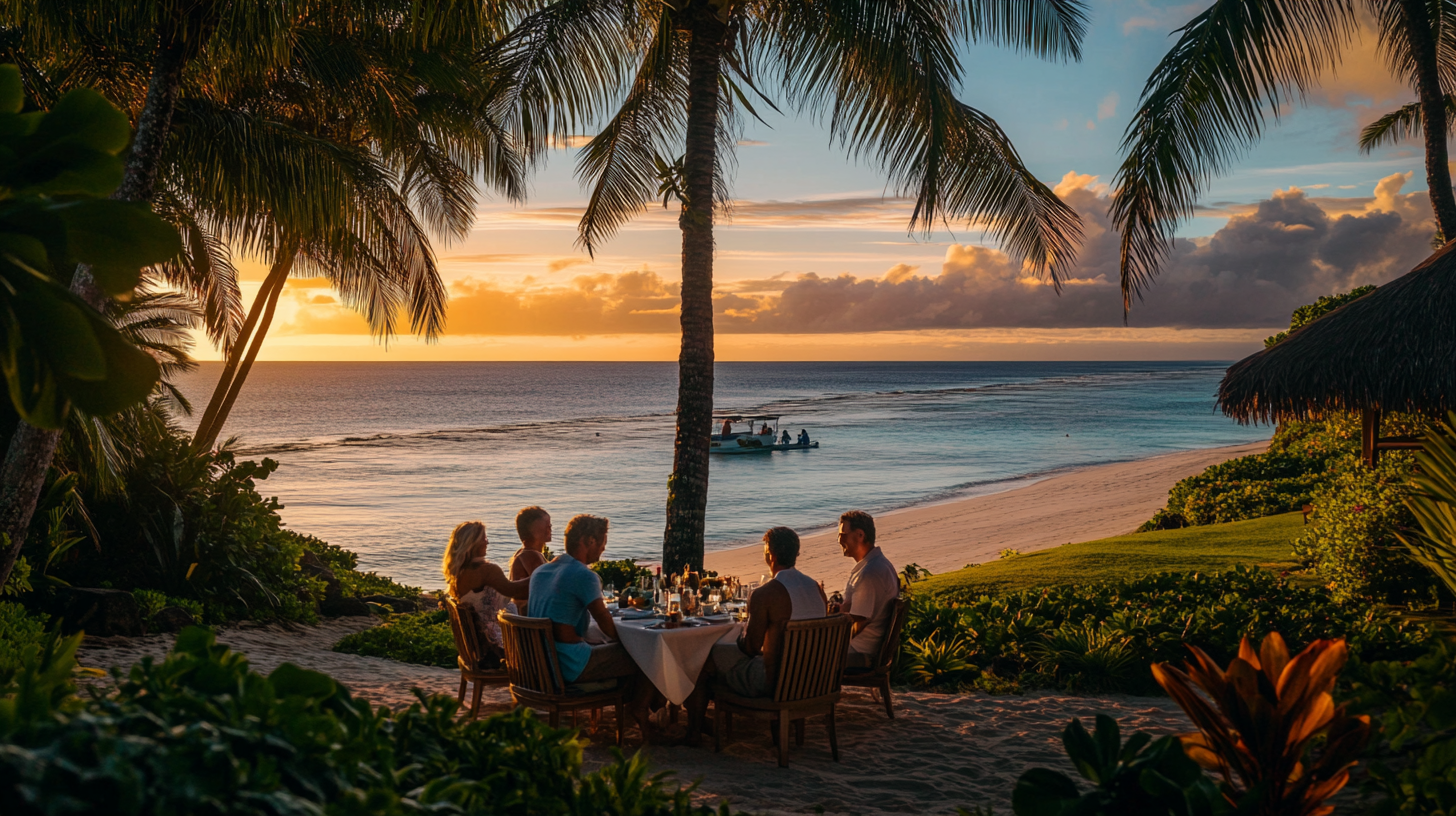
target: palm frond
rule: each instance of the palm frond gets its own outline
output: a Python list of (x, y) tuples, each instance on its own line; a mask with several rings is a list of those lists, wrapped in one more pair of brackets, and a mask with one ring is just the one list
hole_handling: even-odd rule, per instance
[(663, 11), (649, 45), (643, 51), (643, 60), (628, 95), (607, 125), (582, 149), (577, 162), (577, 175), (591, 185), (591, 195), (578, 227), (578, 243), (590, 253), (623, 224), (644, 210), (658, 186), (655, 159), (661, 152), (676, 156), (684, 134), (686, 111), (686, 53), (669, 11)]
[[(1362, 130), (1359, 142), (1361, 153), (1369, 153), (1382, 146), (1394, 145), (1408, 139), (1421, 137), (1423, 120), (1420, 103), (1411, 103), (1388, 113), (1380, 117)], [(1456, 95), (1447, 94), (1445, 98), (1448, 134), (1456, 131)]]
[(1037, 274), (1047, 274), (1056, 285), (1073, 264), (1081, 235), (1080, 218), (1027, 170), (1006, 135), (990, 117), (959, 101), (953, 90), (960, 85), (960, 65), (946, 20), (955, 13), (948, 0), (912, 0), (891, 6), (866, 0), (837, 0), (816, 5), (780, 4), (767, 19), (783, 47), (759, 49), (757, 59), (777, 60), (785, 95), (802, 108), (827, 112), (832, 134), (856, 157), (868, 158), (885, 170), (896, 193), (916, 199), (909, 228), (932, 229), (936, 223), (953, 219), (980, 223)]
[(1218, 0), (1181, 30), (1177, 43), (1158, 65), (1144, 89), (1137, 112), (1125, 132), (1122, 148), (1126, 156), (1116, 175), (1111, 211), (1114, 225), (1122, 233), (1120, 267), (1125, 313), (1156, 275), (1180, 221), (1191, 216), (1197, 199), (1208, 183), (1260, 137), (1269, 117), (1278, 118), (1281, 106), (1300, 100), (1324, 71), (1333, 67), (1357, 28), (1351, 0), (1270, 0), (1254, 3), (1238, 0)]
[(1087, 8), (1081, 0), (964, 0), (955, 11), (960, 15), (959, 26), (964, 28), (964, 35), (973, 41), (982, 40), (1026, 51), (1043, 58), (1080, 60), (1082, 42), (1086, 34), (1089, 22)]
[(227, 245), (200, 225), (194, 215), (177, 197), (172, 189), (162, 186), (154, 197), (153, 210), (177, 227), (183, 239), (183, 253), (155, 269), (165, 282), (186, 292), (202, 307), (202, 321), (212, 342), (227, 353), (235, 340), (245, 318), (245, 313), (237, 272)]

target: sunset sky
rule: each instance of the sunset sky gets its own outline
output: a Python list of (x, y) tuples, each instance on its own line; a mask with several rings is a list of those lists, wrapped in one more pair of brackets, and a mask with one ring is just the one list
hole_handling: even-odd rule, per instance
[[(1077, 269), (1061, 295), (1025, 274), (976, 228), (907, 235), (908, 203), (890, 196), (874, 166), (851, 162), (815, 121), (769, 115), (769, 127), (752, 122), (738, 148), (733, 219), (717, 229), (718, 358), (722, 360), (803, 360), (1232, 359), (1259, 349), (1263, 337), (1287, 325), (1290, 310), (1323, 294), (1393, 279), (1424, 257), (1432, 230), (1418, 145), (1408, 144), (1362, 157), (1355, 146), (1361, 125), (1414, 97), (1382, 66), (1370, 33), (1304, 107), (1289, 111), (1268, 137), (1210, 192), (1155, 287), (1123, 326), (1117, 283), (1117, 241), (1107, 230), (1107, 189), (1118, 163), (1118, 144), (1150, 71), (1170, 45), (1169, 33), (1206, 6), (1114, 0), (1092, 4), (1093, 23), (1081, 64), (1046, 63), (990, 46), (968, 50), (962, 99), (994, 117), (1011, 137), (1029, 168), (1082, 214), (1087, 234)], [(674, 213), (656, 207), (616, 236), (592, 259), (575, 247), (575, 225), (586, 197), (572, 175), (576, 150), (563, 148), (535, 178), (530, 201), (521, 207), (485, 198), (469, 239), (435, 249), (452, 294), (446, 337), (432, 346), (403, 335), (385, 347), (370, 339), (364, 321), (338, 304), (324, 280), (291, 280), (261, 357), (282, 360), (675, 360), (679, 236)], [(250, 303), (263, 269), (251, 263), (244, 295)], [(198, 358), (216, 359), (214, 350), (200, 344)]]

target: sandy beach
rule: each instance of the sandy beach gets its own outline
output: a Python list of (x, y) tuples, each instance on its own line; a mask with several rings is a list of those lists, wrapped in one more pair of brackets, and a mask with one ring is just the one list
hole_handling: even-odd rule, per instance
[[(1048, 766), (1073, 774), (1059, 740), (1068, 719), (1107, 713), (1118, 719), (1126, 734), (1139, 729), (1163, 735), (1192, 729), (1182, 712), (1168, 699), (1121, 696), (1087, 697), (1041, 693), (999, 696), (908, 692), (895, 694), (896, 720), (887, 720), (881, 707), (860, 690), (848, 690), (838, 716), (841, 762), (832, 761), (821, 719), (807, 724), (805, 746), (791, 749), (789, 769), (779, 769), (766, 725), (749, 721), (735, 721), (734, 740), (716, 755), (708, 739), (698, 748), (652, 746), (645, 749), (657, 770), (673, 770), (683, 782), (700, 781), (697, 799), (713, 804), (728, 797), (736, 810), (767, 814), (818, 812), (834, 814), (956, 813), (956, 807), (992, 806), (997, 813), (1007, 813), (1014, 781), (1030, 766)], [(253, 669), (266, 673), (287, 661), (331, 675), (374, 704), (402, 707), (414, 701), (413, 689), (455, 695), (459, 676), (454, 671), (331, 652), (332, 644), (345, 635), (376, 624), (372, 618), (337, 618), (314, 627), (248, 626), (221, 628), (218, 641), (248, 654)], [(162, 657), (171, 646), (173, 635), (152, 635), (135, 638), (88, 638), (80, 652), (81, 664), (94, 667), (128, 666), (145, 656)], [(590, 769), (610, 761), (610, 723), (601, 736), (593, 739), (585, 754)], [(483, 714), (508, 710), (511, 704), (506, 689), (486, 689)], [(104, 686), (110, 679), (90, 681)]]
[[(1165, 505), (1169, 489), (1178, 481), (1228, 459), (1265, 451), (1268, 441), (1232, 446), (1181, 452), (1151, 458), (1079, 469), (998, 493), (886, 513), (876, 518), (878, 543), (897, 568), (913, 562), (938, 574), (996, 558), (1002, 549), (1013, 548), (1025, 552), (1130, 533)], [(832, 528), (803, 537), (798, 569), (836, 588), (846, 581), (852, 562), (842, 556)], [(707, 553), (706, 567), (730, 575), (753, 576), (765, 572), (760, 544)], [(834, 519), (813, 519), (812, 524), (832, 524)]]
[[(1118, 719), (1126, 735), (1139, 729), (1161, 735), (1191, 729), (1186, 717), (1169, 699), (1120, 696), (1086, 697), (1052, 693), (998, 696), (903, 692), (895, 695), (896, 719), (890, 722), (865, 692), (847, 690), (840, 718), (841, 763), (832, 762), (821, 721), (808, 724), (806, 745), (791, 752), (791, 768), (778, 769), (766, 726), (746, 722), (734, 728), (736, 739), (719, 755), (705, 748), (645, 748), (657, 769), (675, 771), (683, 781), (700, 781), (699, 798), (710, 803), (729, 797), (736, 808), (755, 813), (954, 813), (958, 807), (989, 806), (1004, 814), (1016, 779), (1029, 767), (1044, 766), (1073, 772), (1059, 741), (1068, 719), (1106, 712)], [(1070, 472), (1002, 493), (887, 514), (879, 520), (880, 541), (896, 564), (916, 562), (939, 573), (993, 557), (1003, 547), (1028, 551), (1128, 532), (1162, 506), (1174, 482), (1222, 460), (1264, 450), (1266, 442), (1248, 445), (1187, 452)], [(255, 669), (266, 673), (285, 661), (325, 672), (376, 704), (398, 707), (413, 702), (413, 689), (455, 695), (459, 675), (454, 671), (331, 652), (342, 636), (376, 624), (373, 618), (336, 618), (317, 626), (240, 625), (219, 630), (218, 641), (248, 654)], [(170, 634), (134, 638), (88, 638), (79, 654), (84, 666), (129, 666), (143, 656), (161, 657), (173, 642)], [(837, 586), (849, 569), (830, 532), (808, 536), (801, 565), (808, 573)], [(760, 551), (755, 547), (710, 554), (712, 568), (751, 576), (758, 572)], [(511, 707), (506, 689), (488, 689), (483, 703), (487, 713)], [(593, 742), (586, 755), (590, 767), (610, 760), (605, 735)]]

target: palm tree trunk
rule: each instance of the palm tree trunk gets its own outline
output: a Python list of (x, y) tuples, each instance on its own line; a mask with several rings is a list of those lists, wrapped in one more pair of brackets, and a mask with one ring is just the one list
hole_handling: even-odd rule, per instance
[(1437, 46), (1426, 3), (1421, 0), (1401, 0), (1411, 52), (1416, 62), (1415, 78), (1420, 102), (1425, 143), (1425, 161), (1429, 195), (1438, 227), (1444, 240), (1456, 239), (1456, 196), (1453, 192), (1448, 158), (1446, 97), (1439, 84)]
[(685, 200), (680, 217), (682, 236), (681, 342), (674, 468), (669, 484), (663, 557), (665, 570), (678, 571), (689, 565), (700, 570), (703, 563), (705, 518), (709, 477), (709, 445), (713, 412), (714, 348), (712, 286), (714, 242), (713, 231), (714, 179), (717, 168), (717, 122), (720, 87), (719, 71), (726, 27), (708, 3), (698, 0), (684, 14), (691, 34), (684, 175)]
[[(194, 451), (202, 451), (211, 447), (219, 434), (244, 379), (270, 324), (280, 294), (296, 257), (298, 244), (291, 242), (278, 251), (273, 265), (259, 290), (243, 326), (229, 351), (225, 366), (194, 435), (192, 446)], [(255, 334), (260, 318), (264, 321)]]
[[(59, 431), (38, 429), (21, 420), (10, 440), (3, 465), (0, 469), (0, 533), (8, 537), (9, 547), (0, 552), (0, 587), (5, 584), (24, 544), (33, 514), (59, 439)], [(181, 42), (163, 42), (154, 57), (153, 70), (146, 99), (138, 120), (122, 183), (111, 198), (126, 201), (149, 201), (153, 195), (161, 153), (169, 134), (185, 59)], [(108, 298), (96, 285), (88, 267), (81, 265), (73, 273), (70, 289), (99, 311), (104, 310)]]

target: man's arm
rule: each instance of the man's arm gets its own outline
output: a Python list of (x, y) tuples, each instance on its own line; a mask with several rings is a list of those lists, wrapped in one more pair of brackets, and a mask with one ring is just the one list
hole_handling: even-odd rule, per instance
[(748, 604), (748, 624), (739, 640), (739, 649), (749, 656), (754, 656), (762, 653), (764, 641), (773, 616), (771, 609), (778, 594), (784, 590), (776, 583), (762, 586), (750, 596)]
[(846, 590), (845, 601), (841, 608), (841, 613), (848, 615), (853, 622), (851, 637), (858, 634), (869, 623), (868, 615), (861, 615), (854, 612), (855, 607), (862, 610), (872, 610), (877, 606), (873, 588), (866, 582), (859, 582), (852, 587), (852, 592)]
[(606, 607), (605, 601), (599, 597), (588, 606), (588, 611), (606, 637), (611, 641), (619, 640), (615, 623)]

